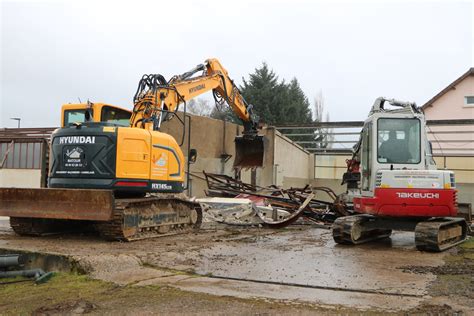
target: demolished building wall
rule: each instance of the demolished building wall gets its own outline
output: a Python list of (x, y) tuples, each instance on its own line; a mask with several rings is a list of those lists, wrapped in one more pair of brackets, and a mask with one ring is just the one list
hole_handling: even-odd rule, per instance
[[(177, 118), (163, 124), (161, 131), (169, 134), (175, 138), (179, 144), (183, 141), (182, 148), (186, 158), (188, 146), (188, 139), (190, 139), (191, 148), (197, 149), (197, 159), (195, 163), (190, 166), (191, 179), (190, 184), (191, 189), (188, 194), (201, 197), (205, 195), (203, 191), (207, 188), (202, 171), (224, 174), (231, 176), (234, 174), (233, 167), (233, 163), (235, 155), (234, 138), (238, 135), (242, 133), (243, 127), (233, 123), (195, 115), (190, 115), (191, 119), (191, 125), (189, 129), (188, 123), (185, 130), (182, 123)], [(181, 119), (183, 119), (183, 113), (178, 113)]]
[[(201, 197), (205, 195), (206, 183), (204, 179), (203, 171), (234, 176), (233, 164), (235, 156), (234, 138), (242, 133), (243, 127), (233, 123), (200, 116), (191, 115), (191, 148), (195, 148), (198, 152), (196, 163), (191, 165), (190, 170), (192, 175), (190, 195)], [(309, 183), (312, 174), (313, 156), (308, 152), (272, 127), (266, 127), (259, 133), (265, 137), (266, 150), (264, 158), (263, 167), (254, 171), (255, 184), (261, 186), (268, 186), (274, 184), (287, 188), (297, 186), (303, 186)], [(175, 119), (163, 125), (162, 131), (171, 134), (180, 143), (183, 131), (183, 127), (179, 120)], [(244, 182), (252, 183), (252, 170), (241, 170), (241, 178)], [(187, 128), (182, 147), (183, 152), (187, 152), (189, 127)]]
[(311, 173), (309, 173), (313, 155), (297, 144), (279, 132), (275, 130), (275, 147), (274, 151), (275, 155), (274, 168), (274, 184), (285, 188), (294, 187), (303, 187), (309, 183)]

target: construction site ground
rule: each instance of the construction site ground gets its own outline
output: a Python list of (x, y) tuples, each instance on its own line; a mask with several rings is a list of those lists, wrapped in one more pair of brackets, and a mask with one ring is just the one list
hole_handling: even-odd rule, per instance
[(95, 235), (64, 234), (38, 237), (19, 237), (9, 229), (7, 218), (0, 220), (0, 248), (3, 253), (31, 252), (35, 255), (37, 265), (60, 272), (46, 284), (19, 283), (0, 285), (0, 314), (29, 314), (48, 315), (57, 313), (128, 314), (132, 312), (142, 314), (160, 313), (171, 314), (312, 314), (316, 313), (347, 314), (366, 312), (377, 314), (434, 313), (474, 313), (474, 239), (469, 240), (461, 246), (442, 253), (426, 253), (415, 250), (413, 233), (395, 232), (390, 239), (355, 247), (338, 245), (332, 240), (330, 230), (307, 225), (296, 225), (277, 230), (228, 226), (205, 225), (199, 232), (125, 243), (104, 241)]

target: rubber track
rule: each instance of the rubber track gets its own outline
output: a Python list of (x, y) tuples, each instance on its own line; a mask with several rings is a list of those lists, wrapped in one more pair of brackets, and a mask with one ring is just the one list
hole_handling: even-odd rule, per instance
[[(367, 230), (363, 230), (363, 223), (369, 221), (370, 217), (363, 215), (354, 215), (350, 216), (341, 217), (337, 218), (333, 224), (332, 229), (333, 238), (336, 243), (340, 244), (353, 245), (360, 244), (380, 239), (389, 237), (391, 234), (391, 230), (375, 229)], [(354, 229), (358, 224), (362, 233), (360, 238), (355, 239)]]
[[(199, 228), (202, 222), (202, 214), (198, 204), (176, 197), (168, 197), (164, 198), (148, 198), (125, 200), (117, 200), (112, 220), (107, 222), (100, 222), (96, 224), (96, 229), (103, 238), (109, 240), (113, 240), (130, 241), (151, 238), (173, 235), (188, 232), (193, 230)], [(136, 215), (147, 212), (149, 216), (153, 204), (157, 205), (171, 204), (173, 210), (183, 215), (183, 211), (189, 217), (192, 211), (196, 210), (198, 217), (196, 224), (189, 223), (185, 224), (180, 222), (176, 223), (154, 223), (157, 225), (151, 226), (141, 227), (139, 222), (134, 231), (131, 227), (127, 230), (124, 229), (125, 216), (130, 215)], [(165, 225), (170, 230), (164, 232), (159, 229)]]
[[(423, 251), (441, 252), (457, 245), (463, 242), (467, 237), (467, 224), (464, 219), (458, 218), (442, 218), (418, 223), (415, 230), (415, 243), (418, 250)], [(441, 229), (456, 226), (456, 223), (462, 227), (462, 235), (444, 241), (439, 244), (438, 237)]]

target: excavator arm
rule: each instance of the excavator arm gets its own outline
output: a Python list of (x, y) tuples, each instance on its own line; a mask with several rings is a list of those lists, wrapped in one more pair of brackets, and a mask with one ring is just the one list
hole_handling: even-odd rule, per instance
[[(223, 103), (224, 101), (232, 108), (234, 112), (243, 123), (246, 128), (246, 132), (256, 132), (258, 120), (252, 110), (252, 106), (247, 103), (234, 83), (229, 77), (227, 70), (224, 69), (217, 59), (207, 59), (205, 64), (201, 64), (189, 71), (173, 77), (167, 82), (162, 75), (145, 75), (141, 80), (134, 98), (134, 108), (131, 120), (131, 125), (136, 126), (140, 123), (144, 124), (150, 121), (159, 120), (161, 112), (165, 112), (172, 113), (177, 111), (180, 105), (204, 93), (212, 91), (217, 102)], [(203, 71), (201, 75), (195, 76), (199, 71)]]
[(140, 127), (155, 130), (159, 130), (163, 121), (171, 119), (182, 104), (204, 93), (212, 91), (216, 102), (220, 105), (227, 103), (242, 122), (244, 127), (244, 136), (235, 138), (236, 148), (236, 156), (234, 162), (234, 167), (239, 168), (259, 167), (263, 165), (264, 145), (263, 137), (257, 135), (258, 129), (258, 118), (253, 112), (253, 106), (247, 103), (237, 87), (230, 78), (227, 71), (217, 59), (207, 59), (205, 64), (201, 64), (187, 72), (173, 77), (168, 81), (160, 74), (144, 75), (140, 81), (134, 97), (134, 107), (130, 122), (131, 127)]

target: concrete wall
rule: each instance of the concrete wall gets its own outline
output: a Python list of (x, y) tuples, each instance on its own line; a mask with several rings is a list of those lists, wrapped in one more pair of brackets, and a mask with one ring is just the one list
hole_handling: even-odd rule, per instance
[[(234, 176), (233, 164), (235, 155), (234, 138), (242, 133), (243, 128), (235, 124), (206, 117), (192, 116), (191, 121), (191, 148), (195, 148), (198, 152), (198, 157), (196, 163), (191, 165), (192, 178), (191, 183), (192, 189), (190, 195), (202, 197), (207, 186), (203, 178), (203, 171)], [(264, 158), (264, 167), (256, 169), (256, 185), (267, 186), (274, 184), (285, 187), (304, 186), (309, 183), (312, 175), (313, 156), (277, 131), (273, 127), (263, 128), (260, 134), (264, 137), (266, 152)], [(183, 128), (177, 119), (164, 123), (162, 131), (173, 135), (179, 142), (182, 136)], [(251, 170), (241, 170), (241, 179), (245, 182), (252, 183)], [(182, 148), (185, 153), (187, 150), (187, 134)], [(220, 157), (224, 154), (232, 156), (227, 162)]]
[[(313, 169), (314, 167), (314, 176), (310, 183), (314, 187), (320, 187), (322, 186), (331, 188), (336, 194), (340, 194), (346, 192), (346, 186), (341, 184), (342, 175), (346, 170), (346, 165), (345, 160), (352, 158), (349, 156), (327, 155), (315, 155)], [(331, 199), (326, 195), (320, 192), (317, 198), (322, 200), (331, 201)]]
[(288, 138), (276, 131), (275, 135), (274, 162), (273, 175), (274, 179), (273, 183), (279, 186), (282, 186), (286, 188), (293, 187), (303, 187), (310, 182), (309, 181), (311, 173), (307, 172), (310, 170), (310, 165), (312, 162), (312, 155), (301, 147), (293, 142)]
[(320, 179), (342, 179), (342, 177), (347, 168), (345, 163), (346, 159), (350, 159), (352, 156), (324, 155), (315, 155), (315, 178)]
[[(198, 153), (196, 162), (190, 166), (191, 177), (190, 184), (191, 190), (187, 194), (200, 197), (205, 196), (204, 191), (207, 187), (202, 170), (211, 173), (225, 174), (230, 176), (234, 176), (233, 165), (235, 154), (234, 138), (242, 133), (243, 128), (239, 125), (206, 117), (191, 115), (191, 127), (190, 148), (196, 149)], [(183, 135), (183, 126), (176, 117), (170, 121), (163, 124), (162, 131), (171, 135), (180, 143)], [(183, 144), (181, 147), (186, 156), (188, 145), (189, 126), (187, 126)], [(225, 162), (221, 155), (231, 155), (230, 159)], [(243, 174), (248, 177), (249, 171), (244, 171)], [(179, 117), (183, 117), (181, 112)]]
[(0, 187), (6, 187), (29, 188), (41, 188), (41, 169), (0, 169)]
[[(313, 155), (308, 152), (272, 127), (268, 127), (263, 129), (261, 133), (264, 137), (266, 151), (265, 152), (263, 168), (256, 169), (256, 184), (260, 186), (268, 186), (274, 184), (285, 188), (296, 187), (303, 187), (309, 183), (312, 176)], [(250, 173), (242, 174), (242, 180), (246, 182), (250, 182)]]

